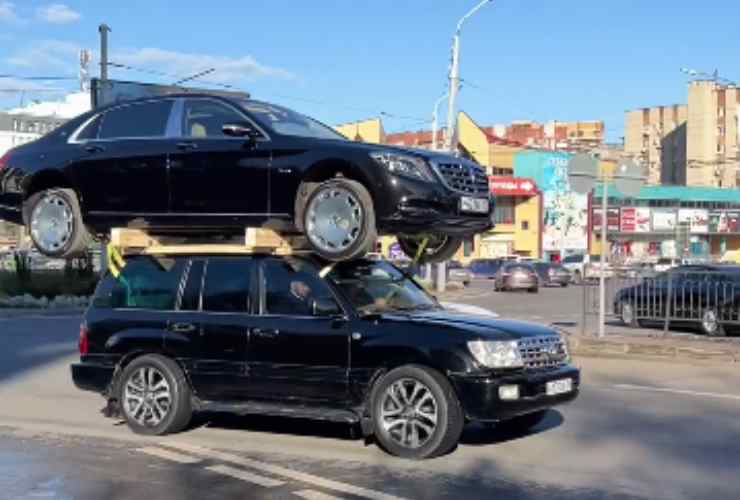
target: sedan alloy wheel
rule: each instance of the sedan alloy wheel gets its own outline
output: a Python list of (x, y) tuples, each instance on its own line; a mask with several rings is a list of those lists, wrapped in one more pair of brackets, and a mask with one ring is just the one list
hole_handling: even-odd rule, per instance
[(61, 251), (69, 242), (74, 232), (74, 220), (72, 207), (66, 199), (58, 194), (51, 193), (42, 197), (32, 210), (29, 227), (34, 241), (41, 251), (48, 254), (52, 254)]

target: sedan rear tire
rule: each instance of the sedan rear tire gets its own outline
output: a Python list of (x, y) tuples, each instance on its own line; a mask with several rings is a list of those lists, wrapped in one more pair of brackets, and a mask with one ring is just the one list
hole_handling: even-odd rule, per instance
[(418, 255), (418, 263), (423, 264), (444, 262), (454, 257), (463, 242), (463, 238), (450, 236), (441, 234), (430, 234), (428, 244), (423, 251), (419, 253), (424, 237), (422, 236), (407, 236), (399, 235), (397, 239), (402, 251), (411, 259), (416, 259)]

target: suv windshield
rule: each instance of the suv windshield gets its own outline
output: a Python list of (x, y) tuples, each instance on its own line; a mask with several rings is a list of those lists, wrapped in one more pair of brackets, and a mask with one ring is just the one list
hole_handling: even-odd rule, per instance
[(281, 135), (295, 136), (322, 139), (347, 140), (344, 136), (335, 131), (331, 128), (313, 119), (295, 112), (286, 108), (262, 102), (249, 100), (244, 100), (239, 103), (244, 109), (257, 119), (260, 123)]
[(339, 262), (332, 267), (326, 278), (339, 288), (360, 314), (366, 314), (386, 311), (434, 309), (439, 307), (437, 301), (406, 275), (389, 263), (380, 261), (359, 260), (355, 261)]

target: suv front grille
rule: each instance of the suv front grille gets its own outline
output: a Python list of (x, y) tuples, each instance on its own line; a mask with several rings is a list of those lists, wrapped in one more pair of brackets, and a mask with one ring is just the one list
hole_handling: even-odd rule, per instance
[(448, 187), (463, 194), (477, 197), (488, 196), (490, 192), (488, 178), (484, 169), (476, 166), (464, 163), (438, 163), (436, 166), (438, 171), (441, 175)]
[(545, 370), (557, 368), (563, 366), (567, 363), (568, 357), (567, 347), (561, 337), (557, 336), (544, 336), (524, 339), (518, 341), (519, 350), (526, 370)]

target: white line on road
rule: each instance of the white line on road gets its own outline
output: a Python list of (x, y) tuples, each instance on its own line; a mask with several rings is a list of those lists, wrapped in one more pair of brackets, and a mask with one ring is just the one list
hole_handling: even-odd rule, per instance
[(161, 445), (213, 459), (255, 469), (275, 475), (285, 477), (293, 480), (300, 481), (319, 487), (373, 500), (404, 500), (403, 498), (377, 491), (323, 478), (318, 476), (262, 462), (247, 458), (181, 442), (160, 442)]
[(342, 500), (341, 498), (330, 495), (314, 490), (303, 490), (295, 492), (294, 491), (294, 495), (298, 496), (307, 500)]
[(216, 465), (214, 466), (205, 467), (207, 470), (247, 482), (256, 484), (265, 487), (274, 487), (284, 485), (286, 482), (262, 476), (256, 474), (225, 465)]
[(160, 448), (153, 447), (138, 448), (136, 451), (160, 458), (184, 464), (192, 464), (201, 462), (201, 459), (185, 455)]
[(725, 399), (736, 400), (740, 401), (740, 395), (720, 393), (705, 392), (657, 387), (635, 385), (629, 384), (616, 384), (612, 387), (619, 389), (642, 391), (647, 391), (668, 393), (692, 396)]

